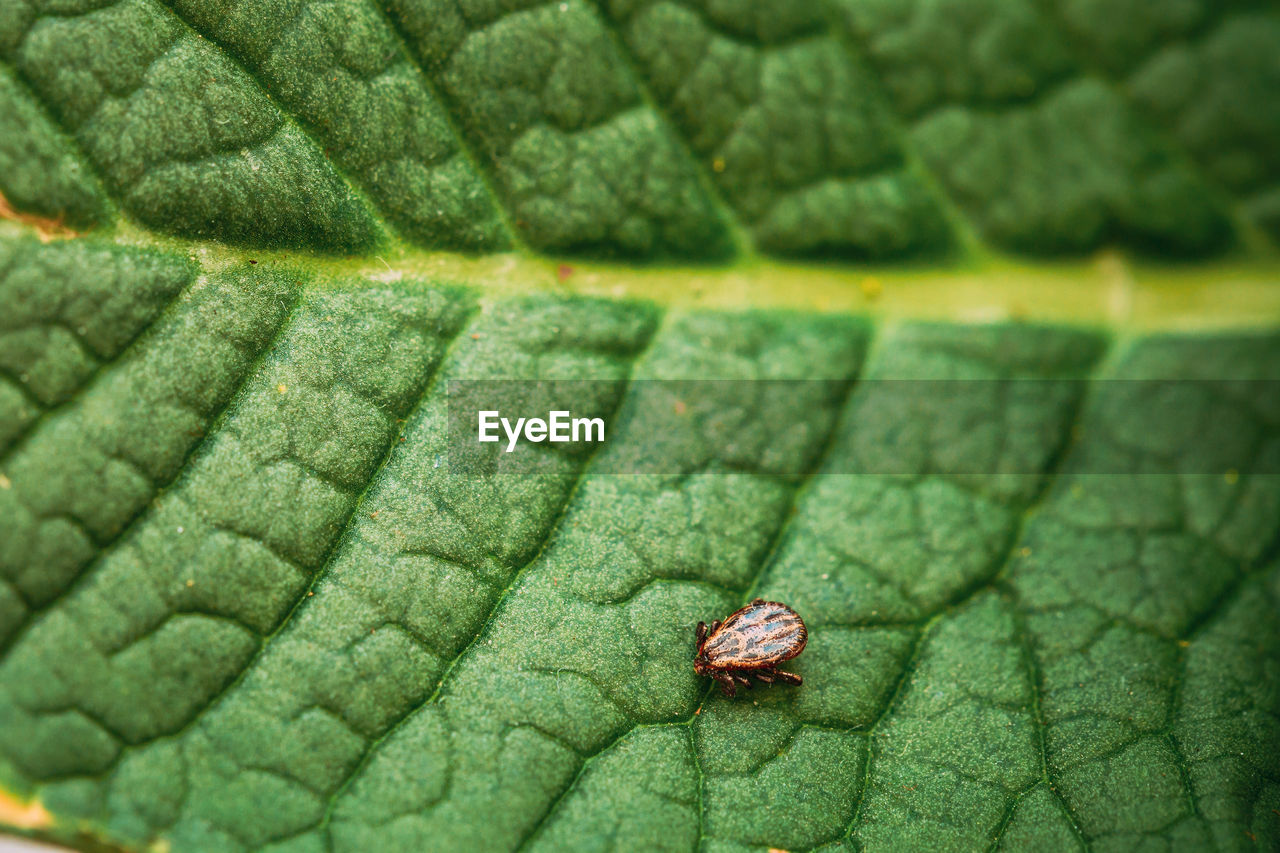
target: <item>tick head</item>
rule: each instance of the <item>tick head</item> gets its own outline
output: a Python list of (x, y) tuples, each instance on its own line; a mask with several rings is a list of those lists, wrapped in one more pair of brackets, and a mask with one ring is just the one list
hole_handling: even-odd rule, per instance
[(694, 659), (694, 669), (696, 674), (700, 676), (705, 676), (709, 674), (710, 670), (709, 662), (706, 654), (699, 650)]

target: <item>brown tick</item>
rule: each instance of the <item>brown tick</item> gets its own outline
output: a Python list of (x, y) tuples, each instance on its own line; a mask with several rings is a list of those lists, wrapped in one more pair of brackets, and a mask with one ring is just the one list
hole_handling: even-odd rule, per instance
[(799, 675), (778, 670), (776, 666), (799, 655), (807, 642), (807, 630), (800, 616), (786, 605), (757, 598), (746, 606), (734, 612), (722, 622), (714, 621), (709, 627), (701, 622), (697, 625), (694, 669), (698, 675), (711, 677), (719, 683), (726, 697), (734, 697), (737, 684), (751, 689), (750, 675), (767, 684), (779, 681), (799, 685), (803, 681)]

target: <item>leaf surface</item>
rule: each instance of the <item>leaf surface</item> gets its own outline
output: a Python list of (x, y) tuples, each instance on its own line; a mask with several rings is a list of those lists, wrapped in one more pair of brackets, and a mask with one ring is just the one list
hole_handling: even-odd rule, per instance
[(683, 0), (528, 2), (221, 0), (12, 0), (0, 24), (0, 114), (14, 131), (0, 143), (0, 190), (19, 208), (81, 228), (111, 222), (113, 206), (151, 230), (248, 246), (299, 247), (346, 254), (402, 242), (414, 247), (491, 251), (521, 245), (543, 251), (629, 257), (719, 260), (754, 251), (776, 256), (868, 258), (929, 257), (988, 248), (1036, 255), (1083, 252), (1113, 243), (1152, 253), (1218, 254), (1277, 227), (1277, 65), (1272, 48), (1280, 21), (1268, 3), (1127, 3), (1118, 11), (1075, 0), (841, 0), (804, 4)]
[[(1068, 0), (443, 2), (418, 0), (10, 0), (0, 12), (0, 340), (0, 825), (88, 848), (214, 851), (518, 850), (1274, 849), (1280, 842), (1280, 302), (1273, 241), (1280, 233), (1277, 12), (1270, 4)], [(550, 386), (564, 409), (608, 423), (603, 445), (531, 446), (518, 476), (472, 477), (451, 469), (450, 387), (459, 380), (501, 380), (503, 410), (527, 409)], [(810, 628), (798, 686), (759, 687), (729, 701), (692, 672), (693, 629), (758, 595), (794, 606)]]

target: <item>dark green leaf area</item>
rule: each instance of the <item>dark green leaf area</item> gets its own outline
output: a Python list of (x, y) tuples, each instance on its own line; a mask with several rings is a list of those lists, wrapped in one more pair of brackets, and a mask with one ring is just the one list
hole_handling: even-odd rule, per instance
[[(361, 492), (398, 434), (397, 416), (406, 414), (465, 314), (446, 292), (409, 296), (364, 291), (306, 297), (212, 435), (179, 478), (130, 529), (118, 548), (109, 548), (95, 561), (85, 583), (75, 585), (19, 642), (4, 662), (4, 736), (16, 762), (40, 776), (101, 770), (115, 761), (123, 748), (178, 730), (232, 678), (288, 611), (332, 549)], [(66, 734), (87, 726), (92, 735), (85, 750)]]
[(254, 75), (260, 85), (290, 109), (335, 165), (367, 192), (373, 205), (406, 237), (417, 244), (474, 250), (498, 250), (508, 247), (509, 238), (480, 175), (459, 146), (444, 109), (400, 45), (396, 33), (374, 5), (357, 2), (311, 2), (303, 8), (281, 0), (258, 0), (229, 7), (192, 0), (174, 0), (169, 6), (198, 33), (216, 42)]
[[(8, 448), (2, 462), (8, 485), (0, 494), (4, 524), (0, 539), (0, 565), (5, 601), (0, 634), (7, 638), (62, 595), (77, 577), (183, 468), (187, 456), (227, 406), (255, 359), (272, 340), (296, 296), (292, 277), (256, 271), (203, 276), (190, 285), (119, 358), (86, 374), (83, 351), (60, 345), (64, 336), (50, 333), (50, 372), (90, 380), (82, 389), (25, 426), (28, 434)], [(156, 272), (187, 275), (185, 267), (165, 267), (155, 256), (121, 252), (118, 270), (126, 271), (139, 300), (153, 291)], [(48, 253), (40, 283), (42, 299), (56, 294), (58, 249)], [(102, 320), (114, 316), (107, 308), (119, 304), (122, 319), (135, 323), (139, 308), (113, 295), (103, 305)], [(21, 286), (21, 274), (16, 266), (5, 281)], [(95, 290), (75, 286), (76, 299), (88, 298)], [(69, 249), (64, 261), (77, 262), (82, 251)], [(83, 275), (78, 264), (63, 274)], [(109, 328), (102, 329), (103, 340), (112, 339)], [(93, 278), (110, 286), (111, 278)], [(26, 330), (38, 334), (39, 323)]]
[(33, 421), (51, 408), (72, 398), (97, 370), (117, 356), (143, 330), (190, 279), (193, 271), (171, 257), (67, 244), (44, 249), (34, 240), (0, 241), (0, 300), (8, 310), (0, 328), (0, 453), (31, 428)]
[[(81, 828), (113, 844), (218, 851), (608, 849), (1133, 849), (1240, 849), (1277, 844), (1280, 600), (1280, 405), (1258, 380), (1280, 376), (1280, 342), (1271, 334), (1128, 335), (1017, 323), (981, 326), (880, 322), (829, 314), (679, 309), (553, 294), (500, 295), (406, 279), (392, 284), (303, 278), (267, 263), (203, 268), (135, 249), (8, 243), (0, 294), (14, 323), (0, 354), (28, 372), (35, 417), (7, 419), (16, 436), (0, 458), (0, 783), (55, 815), (55, 834)], [(454, 469), (449, 446), (449, 384), (456, 379), (592, 379), (559, 385), (565, 409), (607, 419), (607, 442), (590, 448), (530, 445), (515, 475), (494, 446), (491, 477)], [(694, 628), (758, 595), (794, 605), (811, 630), (806, 652), (788, 664), (805, 683), (742, 690), (730, 701), (691, 670)], [(498, 408), (519, 412), (538, 397), (506, 382)], [(683, 385), (651, 379), (735, 379)]]
[[(841, 384), (790, 384), (791, 400), (722, 399), (705, 408), (692, 401), (679, 428), (690, 452), (673, 475), (595, 475), (587, 469), (549, 544), (505, 592), (489, 625), (446, 676), (437, 699), (410, 714), (378, 745), (334, 810), (331, 834), (337, 846), (361, 847), (385, 831), (389, 808), (398, 842), (410, 846), (437, 839), (463, 847), (513, 846), (530, 833), (583, 764), (637, 724), (688, 720), (702, 692), (689, 666), (693, 624), (729, 607), (750, 584), (786, 517), (796, 479), (727, 467), (722, 448), (702, 446), (697, 439), (713, 417), (737, 417), (735, 406), (756, 414), (757, 430), (782, 426), (765, 413), (779, 406), (802, 414), (813, 426), (791, 452), (802, 460), (818, 454), (861, 357), (863, 329), (846, 321), (696, 315), (667, 322), (637, 365), (634, 376), (753, 378), (816, 364)], [(643, 452), (656, 426), (644, 420), (651, 407), (626, 399), (615, 437), (602, 454)], [(413, 755), (473, 780), (467, 785), (438, 789), (436, 775), (411, 768)], [(410, 778), (415, 814), (402, 813), (408, 792), (386, 801), (388, 790)], [(688, 751), (688, 734), (682, 725), (675, 733), (676, 750)]]
[(782, 254), (877, 256), (926, 254), (943, 248), (949, 239), (939, 207), (918, 174), (907, 168), (897, 129), (886, 105), (872, 95), (878, 84), (828, 29), (818, 4), (728, 4), (709, 2), (603, 3), (660, 104), (678, 125), (689, 144), (762, 249)]
[(287, 121), (243, 69), (150, 0), (125, 0), (105, 6), (88, 2), (51, 8), (36, 0), (19, 0), (0, 24), (0, 52), (52, 111), (126, 210), (156, 231), (241, 242), (305, 246), (346, 252), (369, 247), (380, 231), (376, 223), (318, 149), (293, 122)]
[[(653, 331), (649, 312), (599, 303), (538, 299), (500, 305), (476, 315), (457, 336), (458, 309), (435, 297), (423, 305), (408, 301), (396, 326), (354, 320), (351, 310), (375, 321), (396, 308), (359, 301), (352, 297), (319, 299), (314, 310), (299, 313), (276, 348), (299, 372), (288, 377), (263, 364), (260, 394), (225, 420), (237, 436), (279, 434), (282, 450), (303, 441), (326, 456), (303, 459), (293, 483), (244, 441), (207, 454), (211, 488), (225, 483), (226, 495), (195, 494), (180, 509), (203, 518), (219, 502), (238, 523), (235, 537), (201, 548), (180, 569), (156, 564), (158, 579), (208, 603), (200, 609), (231, 608), (241, 624), (225, 628), (230, 639), (247, 635), (254, 641), (228, 650), (215, 685), (240, 677), (234, 688), (171, 709), (178, 736), (156, 740), (157, 730), (130, 740), (119, 760), (122, 778), (184, 775), (190, 763), (207, 768), (187, 779), (192, 791), (206, 791), (181, 803), (195, 810), (172, 833), (194, 845), (260, 844), (280, 833), (306, 830), (323, 817), (328, 799), (290, 788), (338, 790), (373, 742), (426, 697), (450, 660), (471, 640), (512, 575), (534, 555), (563, 506), (582, 461), (579, 456), (550, 452), (535, 477), (482, 480), (451, 474), (447, 466), (445, 383), (450, 379), (549, 375), (591, 377), (574, 409), (606, 415), (616, 406), (631, 358)], [(318, 373), (314, 358), (331, 350), (338, 330), (369, 326), (344, 349), (368, 359), (343, 365), (342, 383), (362, 381), (371, 366), (381, 366), (370, 392), (406, 388), (414, 363), (387, 359), (396, 353), (434, 358), (445, 340), (456, 339), (425, 389), (414, 384), (407, 412), (401, 395), (389, 399), (405, 417), (400, 440), (385, 436), (391, 448), (378, 479), (368, 488), (357, 514), (332, 480), (350, 475), (366, 483), (374, 472), (350, 457), (370, 425), (360, 409), (336, 411), (303, 389), (297, 407), (285, 405), (280, 386)], [(174, 818), (157, 818), (153, 788), (125, 783), (112, 794), (124, 806), (114, 819), (126, 837), (147, 838)], [(276, 489), (285, 519), (241, 513), (263, 489)], [(171, 519), (156, 515), (156, 531), (172, 535)], [(294, 606), (298, 609), (284, 630), (272, 635), (281, 618)], [(243, 818), (264, 808), (266, 796), (275, 804), (250, 823)], [(269, 550), (257, 543), (272, 533), (280, 537)], [(255, 477), (258, 486), (244, 490), (246, 476)], [(219, 552), (221, 567), (204, 565)], [(177, 614), (184, 602), (172, 601), (167, 608)], [(247, 724), (256, 735), (242, 739)]]
[(1122, 84), (1122, 91), (1155, 125), (1167, 129), (1173, 140), (1191, 154), (1207, 174), (1238, 195), (1247, 213), (1274, 234), (1280, 234), (1280, 161), (1274, 141), (1280, 128), (1280, 106), (1270, 94), (1280, 82), (1280, 68), (1273, 47), (1280, 35), (1280, 18), (1271, 4), (1255, 2), (1209, 2), (1100, 4), (1092, 0), (1055, 0), (1050, 4), (1065, 32), (1079, 44), (1089, 59)]
[(995, 250), (1043, 256), (1088, 253), (1111, 245), (1156, 256), (1221, 254), (1238, 244), (1261, 249), (1280, 227), (1280, 110), (1272, 93), (1280, 83), (1280, 18), (1267, 2), (1044, 0), (822, 0), (806, 3), (705, 0), (240, 0), (11, 0), (0, 20), (0, 118), (12, 129), (0, 143), (0, 191), (15, 209), (81, 228), (128, 223), (197, 240), (370, 256), (393, 247), (484, 252), (515, 249), (633, 260), (720, 263), (755, 255), (849, 260), (943, 258)]
[[(1081, 441), (1024, 536), (1024, 544), (1008, 577), (1026, 615), (1026, 642), (1040, 688), (1046, 768), (1083, 836), (1098, 847), (1124, 849), (1146, 836), (1159, 836), (1175, 847), (1215, 845), (1234, 849), (1248, 838), (1267, 772), (1247, 760), (1233, 767), (1220, 764), (1222, 738), (1240, 744), (1239, 719), (1250, 720), (1254, 742), (1240, 757), (1255, 755), (1277, 736), (1275, 697), (1268, 677), (1243, 685), (1240, 672), (1274, 667), (1275, 620), (1252, 625), (1253, 645), (1226, 653), (1238, 614), (1273, 586), (1280, 482), (1274, 473), (1280, 419), (1270, 396), (1239, 395), (1230, 383), (1114, 383), (1102, 383), (1081, 426)], [(1137, 378), (1275, 375), (1280, 352), (1273, 337), (1219, 341), (1155, 338), (1134, 346), (1116, 366), (1116, 376)], [(1208, 474), (1216, 458), (1249, 459), (1243, 473)], [(1124, 455), (1127, 473), (1106, 475), (1106, 465)], [(1212, 735), (1192, 721), (1222, 720)], [(1223, 691), (1211, 700), (1203, 690), (1207, 680)], [(1210, 674), (1203, 662), (1215, 658), (1222, 668)]]
[(675, 255), (716, 259), (730, 252), (728, 235), (688, 156), (654, 109), (647, 105), (627, 63), (595, 9), (587, 2), (488, 4), (393, 0), (388, 6), (390, 16), (456, 116), (464, 134), (494, 177), (494, 185), (514, 224), (530, 245), (539, 249), (646, 257)]
[[(1118, 239), (1167, 251), (1200, 253), (1220, 245), (1230, 233), (1225, 214), (1194, 170), (1181, 163), (1112, 84), (1089, 74), (1089, 63), (1059, 30), (1052, 16), (1032, 2), (995, 0), (899, 3), (839, 1), (850, 28), (863, 42), (899, 109), (909, 117), (909, 137), (922, 158), (985, 237), (997, 244), (1037, 252), (1078, 251), (1101, 240)], [(1097, 20), (1110, 19), (1111, 12), (1095, 8)]]
[[(6, 68), (0, 66), (0, 125), (8, 129), (0, 138), (0, 185), (11, 206), (72, 228), (86, 228), (99, 224), (106, 218), (108, 203), (90, 171), (85, 168), (75, 154), (74, 147), (43, 109)], [(13, 132), (17, 128), (24, 128), (24, 133)]]

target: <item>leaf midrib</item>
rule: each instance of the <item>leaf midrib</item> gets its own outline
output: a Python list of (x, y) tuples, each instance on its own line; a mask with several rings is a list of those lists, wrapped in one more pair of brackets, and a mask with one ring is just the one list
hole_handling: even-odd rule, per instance
[[(1174, 265), (1106, 249), (1087, 258), (1038, 263), (996, 254), (933, 265), (791, 262), (752, 257), (724, 267), (626, 264), (511, 253), (480, 256), (419, 250), (401, 244), (367, 257), (332, 257), (304, 251), (247, 249), (164, 237), (124, 222), (114, 234), (95, 233), (90, 242), (163, 251), (192, 258), (205, 273), (255, 264), (293, 268), (315, 277), (303, 287), (322, 290), (338, 287), (415, 288), (425, 281), (474, 287), (485, 302), (538, 292), (647, 302), (675, 310), (775, 309), (830, 314), (859, 314), (878, 321), (919, 320), (959, 323), (1016, 321), (1086, 327), (1116, 332), (1268, 330), (1280, 325), (1280, 257), (1244, 255), (1208, 262)], [(0, 238), (36, 235), (34, 227), (0, 219)]]

